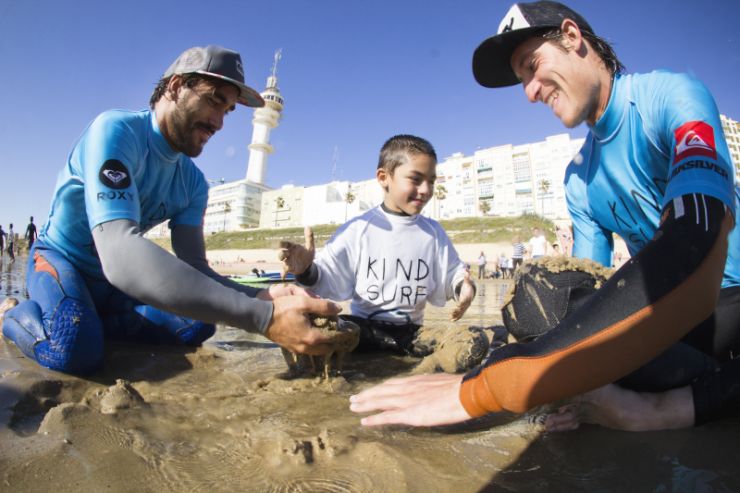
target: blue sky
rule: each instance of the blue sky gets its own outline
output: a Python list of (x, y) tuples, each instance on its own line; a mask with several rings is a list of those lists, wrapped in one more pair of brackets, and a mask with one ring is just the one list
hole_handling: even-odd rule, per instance
[[(286, 102), (283, 120), (271, 137), (276, 151), (269, 159), (266, 183), (276, 188), (284, 184), (312, 185), (331, 181), (334, 147), (338, 149), (336, 179), (358, 180), (372, 178), (379, 149), (385, 139), (397, 133), (414, 133), (432, 141), (441, 159), (455, 152), (470, 154), (480, 147), (531, 142), (566, 131), (545, 107), (528, 103), (520, 87), (492, 90), (477, 86), (470, 70), (473, 49), (495, 30), (511, 2), (499, 0), (310, 0), (242, 1), (230, 0), (190, 1), (0, 0), (0, 222), (6, 230), (10, 221), (22, 232), (31, 214), (39, 225), (45, 220), (57, 176), (73, 144), (90, 120), (108, 108), (145, 108), (157, 79), (180, 52), (192, 45), (220, 44), (242, 53), (248, 84), (262, 91), (277, 47), (284, 50), (278, 69), (279, 85)], [(740, 0), (619, 0), (572, 0), (569, 4), (587, 18), (598, 34), (611, 41), (628, 71), (641, 72), (662, 68), (693, 73), (709, 86), (722, 113), (740, 120), (740, 28)], [(226, 119), (223, 131), (214, 136), (196, 162), (209, 178), (233, 180), (245, 177), (253, 111), (241, 107)], [(569, 131), (574, 138), (584, 136), (585, 126)]]

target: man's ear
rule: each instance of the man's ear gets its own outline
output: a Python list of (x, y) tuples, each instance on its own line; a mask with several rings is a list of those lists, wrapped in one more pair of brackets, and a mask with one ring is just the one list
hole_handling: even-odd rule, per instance
[(583, 43), (582, 34), (576, 22), (566, 17), (561, 24), (560, 29), (563, 36), (562, 40), (564, 47), (570, 50), (579, 51)]
[(179, 94), (179, 92), (183, 86), (183, 80), (181, 75), (175, 73), (170, 79), (168, 83), (166, 92), (165, 93), (166, 97), (172, 101), (177, 101)]

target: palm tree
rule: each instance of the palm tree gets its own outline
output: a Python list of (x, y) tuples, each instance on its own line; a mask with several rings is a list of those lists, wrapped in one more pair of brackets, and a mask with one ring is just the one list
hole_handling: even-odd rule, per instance
[(345, 223), (347, 220), (348, 212), (348, 208), (349, 204), (353, 203), (356, 197), (354, 193), (351, 190), (351, 186), (352, 185), (348, 184), (347, 189), (347, 191), (344, 198), (345, 204)]
[(484, 216), (488, 214), (490, 212), (491, 208), (490, 202), (486, 200), (479, 202), (479, 208), (481, 212)]
[(545, 215), (544, 210), (544, 200), (545, 196), (549, 190), (550, 186), (550, 181), (546, 179), (541, 179), (539, 182), (539, 191), (541, 192), (540, 196), (541, 200), (541, 214), (544, 218)]
[(437, 200), (436, 206), (437, 210), (436, 215), (438, 220), (440, 217), (440, 211), (439, 213), (440, 206), (440, 202), (446, 198), (447, 189), (443, 186), (445, 185), (441, 185), (437, 184), (435, 190), (434, 195)]

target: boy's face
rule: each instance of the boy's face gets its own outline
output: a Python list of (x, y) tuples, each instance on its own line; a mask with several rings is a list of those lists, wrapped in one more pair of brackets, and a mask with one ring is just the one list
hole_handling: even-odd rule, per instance
[(390, 210), (411, 215), (419, 214), (434, 194), (434, 184), (436, 180), (436, 161), (426, 154), (408, 154), (407, 162), (395, 168), (392, 175), (385, 169), (378, 169), (376, 174), (378, 181), (385, 191), (384, 205)]

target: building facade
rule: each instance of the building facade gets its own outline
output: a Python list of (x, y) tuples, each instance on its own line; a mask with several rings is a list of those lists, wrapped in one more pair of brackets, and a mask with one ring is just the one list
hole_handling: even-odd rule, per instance
[(735, 121), (724, 115), (720, 115), (722, 125), (724, 133), (730, 152), (731, 157), (733, 161), (736, 177), (736, 181), (740, 182), (740, 122)]

